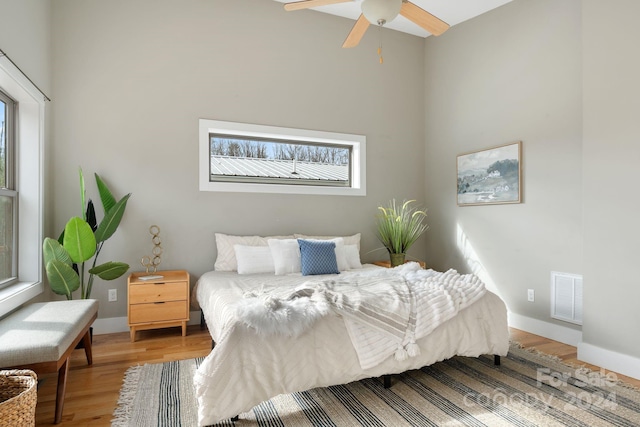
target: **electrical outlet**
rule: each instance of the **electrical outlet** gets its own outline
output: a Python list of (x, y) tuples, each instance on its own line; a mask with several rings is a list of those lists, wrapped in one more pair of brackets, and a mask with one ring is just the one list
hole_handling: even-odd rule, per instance
[(534, 289), (528, 289), (527, 294), (527, 298), (529, 302), (534, 302), (535, 300), (535, 294)]
[(108, 300), (109, 302), (113, 302), (117, 301), (117, 289), (109, 289), (108, 292)]

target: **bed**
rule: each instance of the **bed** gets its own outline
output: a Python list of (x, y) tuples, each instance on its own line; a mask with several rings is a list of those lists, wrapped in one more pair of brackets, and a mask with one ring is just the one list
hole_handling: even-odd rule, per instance
[[(222, 268), (203, 274), (198, 281), (194, 292), (215, 345), (194, 376), (200, 425), (208, 425), (242, 414), (261, 402), (280, 394), (346, 383), (369, 377), (380, 377), (426, 366), (457, 355), (475, 357), (482, 354), (507, 355), (509, 344), (506, 306), (498, 296), (486, 290), (474, 275), (461, 275), (453, 270), (438, 272), (423, 269), (415, 262), (391, 269), (364, 264), (358, 268), (341, 270), (334, 274), (303, 275), (300, 271), (274, 275), (270, 266), (255, 268), (257, 256), (255, 251), (262, 251), (268, 265), (268, 253), (275, 259), (274, 246), (263, 245), (276, 239), (262, 238), (251, 257), (253, 267), (247, 270), (238, 257), (233, 268)], [(360, 305), (352, 303), (371, 293), (380, 306), (368, 312), (353, 307), (374, 307), (364, 302)], [(439, 307), (434, 314), (420, 309), (426, 302)], [(223, 245), (219, 242), (218, 259), (224, 256)], [(399, 330), (392, 329), (395, 323), (403, 325)], [(413, 297), (402, 294), (407, 288)], [(381, 292), (383, 296), (375, 296), (372, 291)], [(388, 318), (380, 315), (388, 309)], [(463, 293), (456, 288), (470, 288)], [(286, 314), (284, 319), (273, 314)], [(395, 317), (402, 312), (402, 321)]]

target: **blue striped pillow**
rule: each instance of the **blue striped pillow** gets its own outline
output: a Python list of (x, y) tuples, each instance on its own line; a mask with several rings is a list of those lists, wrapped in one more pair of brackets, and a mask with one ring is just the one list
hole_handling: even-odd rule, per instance
[(336, 244), (331, 241), (325, 241), (297, 239), (299, 244), (301, 260), (301, 268), (303, 276), (304, 275), (339, 274), (335, 251)]

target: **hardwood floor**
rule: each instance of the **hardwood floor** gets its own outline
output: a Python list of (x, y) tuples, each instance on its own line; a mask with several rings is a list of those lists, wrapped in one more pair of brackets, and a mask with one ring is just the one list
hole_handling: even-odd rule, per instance
[[(131, 344), (129, 332), (93, 336), (93, 365), (88, 367), (83, 349), (74, 351), (71, 362), (61, 426), (110, 426), (113, 412), (116, 406), (125, 371), (132, 366), (147, 363), (155, 363), (204, 356), (210, 352), (211, 338), (206, 329), (202, 330), (197, 326), (189, 326), (186, 338), (181, 336), (180, 328), (169, 328), (137, 332), (137, 341)], [(56, 374), (41, 376), (44, 381), (39, 385), (36, 413), (36, 426), (52, 426), (55, 406)]]
[[(544, 353), (558, 356), (561, 360), (570, 365), (583, 366), (595, 371), (599, 371), (601, 367), (577, 360), (577, 351), (576, 347), (571, 346), (520, 330), (512, 328), (510, 328), (510, 333), (511, 339), (520, 343), (526, 348), (535, 348)], [(640, 388), (640, 380), (622, 375), (614, 372), (619, 380), (620, 380)]]
[[(171, 328), (138, 332), (138, 340), (131, 344), (128, 332), (95, 336), (93, 344), (93, 366), (87, 366), (83, 350), (76, 350), (72, 358), (61, 426), (109, 426), (117, 401), (124, 374), (127, 369), (138, 364), (153, 363), (204, 356), (210, 352), (211, 340), (207, 331), (195, 326), (188, 326), (188, 336), (182, 338), (179, 328)], [(511, 329), (511, 338), (527, 347), (534, 347), (543, 352), (556, 355), (570, 364), (586, 365), (576, 359), (576, 348), (519, 330)], [(38, 392), (38, 401), (36, 413), (36, 426), (52, 426), (55, 402), (56, 375), (42, 376)], [(640, 388), (640, 381), (619, 375), (618, 377)], [(593, 369), (599, 370), (599, 366), (585, 365)]]

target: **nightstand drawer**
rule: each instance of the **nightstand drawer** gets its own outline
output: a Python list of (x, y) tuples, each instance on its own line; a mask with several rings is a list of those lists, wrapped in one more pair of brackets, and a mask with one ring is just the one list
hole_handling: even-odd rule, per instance
[(135, 304), (156, 302), (184, 300), (188, 293), (188, 282), (175, 282), (163, 283), (159, 283), (139, 284), (131, 285), (129, 288), (129, 304)]
[(177, 320), (188, 318), (188, 302), (185, 300), (181, 301), (174, 301), (153, 303), (141, 304), (133, 304), (130, 306), (129, 321), (132, 324), (150, 322)]

